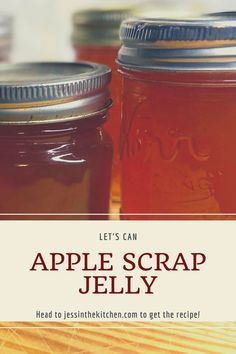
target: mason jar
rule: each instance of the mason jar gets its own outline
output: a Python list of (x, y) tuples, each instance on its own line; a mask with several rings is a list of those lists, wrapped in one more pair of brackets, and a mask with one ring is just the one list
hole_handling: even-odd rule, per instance
[(157, 218), (181, 216), (195, 216), (204, 215), (213, 216), (232, 215), (236, 214), (236, 190), (235, 186), (236, 172), (236, 119), (236, 21), (210, 17), (206, 18), (185, 20), (162, 20), (136, 19), (124, 21), (121, 30), (121, 38), (123, 45), (118, 55), (119, 70), (122, 75), (123, 84), (122, 141), (121, 147), (122, 161), (122, 214), (148, 214)]
[(0, 62), (6, 62), (10, 60), (10, 57), (12, 45), (13, 22), (11, 17), (1, 14), (0, 15)]
[(84, 62), (78, 63), (44, 63), (4, 64), (0, 66), (0, 169), (0, 214), (38, 214), (61, 215), (74, 214), (75, 218), (87, 219), (106, 218), (109, 211), (109, 200), (112, 162), (112, 143), (110, 137), (104, 132), (103, 128), (111, 102), (108, 88), (111, 76), (110, 69), (106, 66)]
[(111, 89), (113, 101), (113, 107), (109, 119), (104, 126), (111, 136), (113, 140), (114, 148), (113, 175), (112, 182), (112, 200), (119, 203), (120, 197), (120, 164), (119, 149), (120, 127), (121, 105), (121, 79), (117, 72), (116, 59), (120, 45), (119, 32), (120, 25), (122, 21), (129, 16), (131, 11), (126, 8), (114, 8), (112, 9), (104, 9), (86, 10), (75, 13), (73, 17), (73, 31), (72, 40), (77, 60), (87, 60), (107, 65), (112, 69), (112, 76)]

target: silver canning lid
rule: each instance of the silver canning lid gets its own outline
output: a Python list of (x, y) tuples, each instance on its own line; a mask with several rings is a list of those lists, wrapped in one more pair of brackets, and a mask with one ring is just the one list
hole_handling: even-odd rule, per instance
[(122, 21), (130, 17), (132, 10), (127, 8), (114, 8), (112, 9), (100, 9), (86, 10), (78, 12), (73, 15), (73, 28), (72, 41), (74, 45), (88, 44), (105, 45), (120, 45), (119, 34), (120, 25)]
[(121, 27), (120, 34), (120, 38), (123, 43), (118, 56), (118, 63), (123, 66), (137, 68), (168, 70), (236, 70), (236, 20), (217, 17), (203, 17), (199, 19), (176, 20), (160, 19), (133, 19), (124, 21)]
[(108, 87), (111, 79), (111, 71), (107, 66), (87, 62), (71, 63), (49, 63), (0, 64), (0, 124), (35, 124), (73, 120), (88, 117), (96, 113), (107, 109), (111, 104), (109, 91)]
[(4, 58), (8, 55), (11, 48), (12, 40), (13, 22), (11, 17), (9, 16), (1, 15), (0, 13), (0, 58)]

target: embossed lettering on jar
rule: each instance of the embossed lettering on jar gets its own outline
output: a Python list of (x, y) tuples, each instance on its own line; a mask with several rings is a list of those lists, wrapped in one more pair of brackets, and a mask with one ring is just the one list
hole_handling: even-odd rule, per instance
[[(123, 44), (119, 54), (120, 71), (123, 77), (122, 165), (122, 213), (153, 214), (236, 214), (236, 192), (235, 188), (236, 166), (234, 152), (236, 148), (236, 123), (235, 119), (236, 111), (235, 97), (236, 91), (236, 23), (232, 20), (226, 21), (219, 18), (205, 18), (197, 20), (179, 21), (169, 20), (128, 20), (123, 23), (121, 33)], [(154, 216), (162, 219), (165, 215)]]
[(2, 65), (0, 71), (0, 159), (1, 163), (0, 178), (0, 213), (55, 214), (76, 214), (75, 218), (107, 218), (94, 214), (108, 213), (112, 158), (112, 145), (110, 137), (104, 132), (102, 127), (107, 117), (107, 111), (111, 104), (108, 88), (110, 80), (110, 69), (104, 66), (82, 62), (77, 64), (58, 63)]

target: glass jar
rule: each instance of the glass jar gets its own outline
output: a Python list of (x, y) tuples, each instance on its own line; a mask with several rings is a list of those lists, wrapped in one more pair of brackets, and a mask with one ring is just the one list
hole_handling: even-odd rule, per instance
[(78, 63), (63, 63), (1, 64), (0, 69), (0, 159), (1, 163), (0, 182), (0, 214), (76, 214), (74, 218), (88, 219), (107, 218), (107, 215), (97, 215), (109, 212), (109, 200), (112, 162), (112, 143), (110, 138), (104, 131), (102, 127), (107, 117), (107, 111), (111, 103), (108, 88), (111, 75), (110, 69), (102, 65), (82, 62)]
[(12, 18), (8, 16), (2, 15), (0, 13), (0, 62), (4, 62), (9, 61), (10, 57), (12, 42)]
[(104, 9), (86, 10), (76, 13), (73, 18), (74, 29), (73, 34), (73, 47), (74, 45), (77, 60), (87, 60), (107, 65), (112, 69), (112, 76), (111, 89), (113, 101), (113, 107), (110, 116), (110, 118), (104, 126), (111, 136), (113, 141), (114, 147), (113, 176), (112, 181), (112, 200), (116, 202), (120, 202), (120, 161), (119, 150), (120, 128), (121, 106), (121, 98), (120, 94), (121, 90), (121, 79), (117, 72), (116, 61), (117, 56), (120, 45), (119, 34), (120, 22), (129, 16), (131, 10), (114, 8), (112, 9)]
[(123, 44), (118, 58), (123, 80), (122, 167), (122, 213), (133, 214), (146, 214), (143, 218), (159, 218), (194, 217), (206, 215), (219, 218), (224, 214), (236, 215), (236, 191), (235, 187), (236, 169), (235, 151), (236, 147), (236, 100), (236, 22), (204, 18), (206, 19), (180, 21), (170, 20), (128, 20), (123, 23), (121, 33)]

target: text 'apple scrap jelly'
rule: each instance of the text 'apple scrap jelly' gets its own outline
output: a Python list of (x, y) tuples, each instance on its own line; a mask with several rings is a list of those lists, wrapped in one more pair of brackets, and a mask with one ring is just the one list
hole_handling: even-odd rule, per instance
[(102, 126), (107, 117), (107, 111), (111, 103), (108, 87), (111, 76), (110, 69), (102, 65), (82, 62), (80, 63), (42, 63), (8, 65), (4, 64), (0, 66), (0, 159), (1, 163), (0, 176), (0, 213), (66, 213), (86, 214), (82, 218), (95, 217), (88, 214), (108, 213), (112, 157), (112, 144), (110, 138), (104, 132)]
[(152, 19), (128, 20), (123, 23), (120, 34), (123, 45), (119, 53), (118, 61), (123, 78), (123, 94), (122, 151), (122, 209), (122, 213), (193, 214), (207, 214), (236, 213), (236, 190), (235, 186), (236, 174), (236, 99), (236, 21), (210, 17), (201, 19), (187, 20), (156, 20)]

